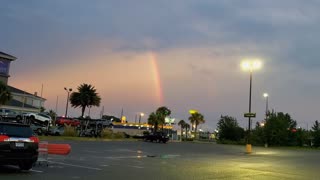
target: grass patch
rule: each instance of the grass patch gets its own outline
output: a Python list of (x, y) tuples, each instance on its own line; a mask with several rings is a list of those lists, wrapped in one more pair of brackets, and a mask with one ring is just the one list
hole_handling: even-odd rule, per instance
[(66, 125), (65, 123), (64, 128), (63, 136), (76, 137), (77, 136), (77, 132), (74, 126), (73, 128), (71, 125)]

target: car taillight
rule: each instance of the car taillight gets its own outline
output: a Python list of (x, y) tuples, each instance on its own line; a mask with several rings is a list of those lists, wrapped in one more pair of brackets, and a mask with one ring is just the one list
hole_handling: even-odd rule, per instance
[(0, 142), (4, 142), (9, 140), (9, 136), (4, 135), (0, 135)]
[(39, 143), (39, 138), (34, 136), (33, 136), (29, 138), (31, 142), (38, 143)]

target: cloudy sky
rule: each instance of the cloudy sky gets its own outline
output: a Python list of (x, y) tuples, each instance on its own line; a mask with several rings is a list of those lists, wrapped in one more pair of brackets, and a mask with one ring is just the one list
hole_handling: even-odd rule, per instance
[[(310, 127), (319, 116), (320, 98), (320, 56), (319, 52), (320, 42), (320, 1), (312, 0), (270, 0), (266, 1), (248, 0), (139, 0), (135, 1), (129, 0), (53, 0), (2, 0), (0, 8), (0, 51), (16, 56), (18, 59), (11, 64), (9, 84), (32, 93), (40, 91), (43, 83), (43, 95), (46, 99), (45, 108), (54, 110), (58, 101), (58, 114), (63, 115), (65, 110), (66, 94), (64, 87), (76, 89), (82, 82), (94, 85), (102, 98), (101, 107), (91, 109), (91, 115), (98, 117), (103, 105), (106, 114), (119, 116), (122, 108), (129, 121), (133, 121), (138, 112), (150, 113), (160, 106), (165, 105), (171, 109), (173, 118), (188, 120), (188, 109), (197, 109), (204, 115), (207, 123), (202, 127), (211, 130), (215, 128), (220, 115), (229, 115), (237, 118), (241, 126), (246, 127), (247, 121), (242, 114), (248, 111), (249, 81), (249, 73), (241, 71), (240, 64), (243, 59), (260, 58), (263, 63), (263, 68), (253, 73), (253, 111), (258, 114), (254, 121), (260, 121), (264, 118), (265, 100), (262, 95), (266, 91), (269, 95), (269, 108), (288, 113), (304, 128)], [(69, 115), (80, 116), (80, 109), (70, 108)]]

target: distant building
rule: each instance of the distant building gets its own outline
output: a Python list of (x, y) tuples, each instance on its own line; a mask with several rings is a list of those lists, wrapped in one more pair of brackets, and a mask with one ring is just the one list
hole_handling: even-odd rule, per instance
[(8, 78), (10, 77), (9, 73), (10, 67), (10, 63), (13, 61), (17, 59), (17, 58), (11, 55), (4, 53), (0, 51), (0, 81), (1, 81), (8, 85), (8, 88), (12, 95), (12, 99), (6, 104), (4, 105), (0, 105), (1, 108), (9, 109), (17, 111), (38, 112), (40, 111), (41, 107), (45, 106), (44, 105), (45, 99), (41, 97), (37, 96), (37, 94), (32, 94), (9, 85), (8, 84)]

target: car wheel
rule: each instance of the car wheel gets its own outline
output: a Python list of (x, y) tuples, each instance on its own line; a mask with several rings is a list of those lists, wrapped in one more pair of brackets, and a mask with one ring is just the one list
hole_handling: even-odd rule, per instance
[(22, 117), (21, 116), (17, 116), (16, 118), (18, 121), (22, 120)]
[(35, 121), (35, 117), (34, 116), (30, 116), (29, 119), (31, 123)]
[(50, 121), (45, 121), (44, 124), (46, 126), (48, 126), (49, 122)]
[(20, 162), (19, 164), (19, 168), (22, 170), (30, 170), (32, 167), (33, 165), (34, 164), (28, 161), (24, 161), (26, 162)]
[(37, 133), (38, 135), (42, 135), (43, 131), (42, 133), (42, 129), (38, 128), (40, 129), (37, 129)]
[(95, 131), (93, 130), (90, 132), (91, 136), (95, 136)]

